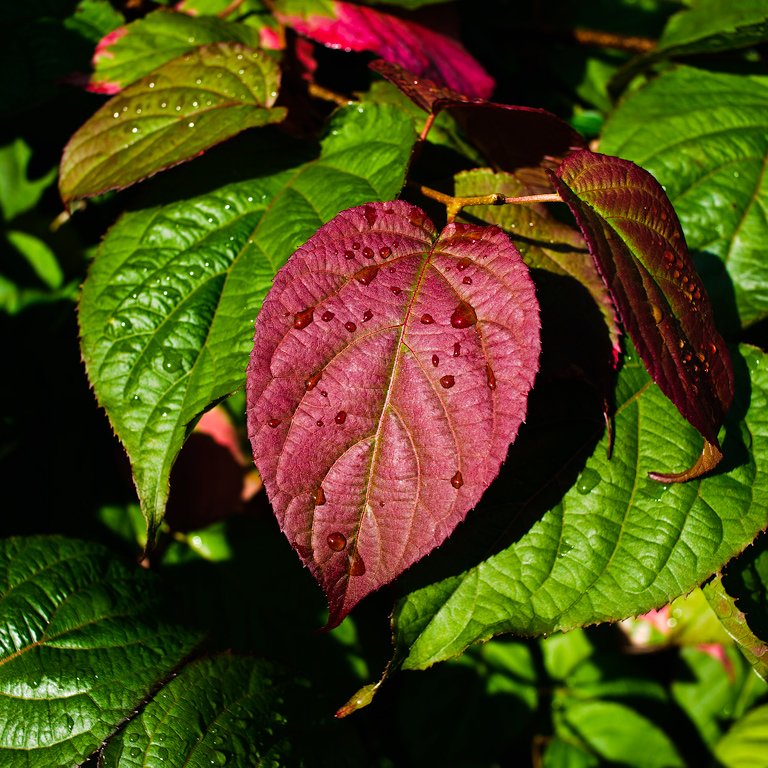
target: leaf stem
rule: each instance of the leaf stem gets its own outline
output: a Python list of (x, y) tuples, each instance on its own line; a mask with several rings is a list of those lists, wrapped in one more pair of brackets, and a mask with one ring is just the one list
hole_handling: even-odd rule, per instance
[(245, 0), (232, 0), (232, 2), (225, 8), (217, 14), (217, 17), (224, 19), (238, 8)]
[(415, 185), (424, 196), (442, 203), (446, 206), (448, 222), (452, 222), (464, 207), (475, 205), (490, 205), (523, 204), (543, 202), (563, 202), (558, 193), (533, 195), (517, 197), (507, 197), (499, 193), (492, 193), (487, 195), (464, 197), (455, 197), (445, 194), (422, 185)]
[(315, 83), (309, 83), (308, 90), (310, 95), (317, 98), (337, 104), (339, 106), (346, 106), (354, 101), (346, 97), (321, 86)]

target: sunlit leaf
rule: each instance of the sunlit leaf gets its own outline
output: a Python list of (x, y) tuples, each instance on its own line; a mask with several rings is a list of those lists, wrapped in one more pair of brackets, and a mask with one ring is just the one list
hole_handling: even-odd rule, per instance
[(444, 541), (496, 476), (526, 412), (527, 395), (536, 374), (540, 349), (538, 311), (533, 285), (520, 256), (499, 228), (450, 223), (440, 235), (422, 211), (400, 201), (353, 208), (336, 217), (295, 253), (277, 277), (257, 321), (247, 386), (249, 431), (256, 463), (283, 531), (323, 587), (330, 602), (329, 628), (337, 625), (359, 600), (389, 581)]

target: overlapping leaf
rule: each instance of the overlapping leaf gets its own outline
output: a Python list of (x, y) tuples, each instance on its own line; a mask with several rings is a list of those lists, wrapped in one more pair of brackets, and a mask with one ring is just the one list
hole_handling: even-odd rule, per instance
[[(401, 187), (415, 135), (409, 118), (397, 108), (369, 105), (341, 109), (331, 120), (319, 156), (303, 164), (287, 150), (282, 157), (285, 170), (223, 187), (212, 193), (162, 207), (126, 214), (107, 235), (84, 285), (80, 308), (82, 350), (92, 385), (130, 457), (149, 532), (150, 546), (166, 506), (169, 472), (186, 436), (187, 426), (215, 402), (242, 385), (252, 343), (252, 323), (273, 276), (295, 248), (348, 203), (395, 197)], [(266, 156), (273, 152), (271, 143), (262, 149)]]
[(567, 158), (552, 178), (562, 198), (569, 204), (585, 237), (623, 323), (653, 378), (686, 418), (706, 439), (704, 451), (693, 469), (676, 476), (654, 472), (658, 480), (676, 482), (694, 477), (712, 468), (721, 458), (717, 436), (733, 397), (733, 371), (725, 342), (716, 330), (707, 294), (692, 264), (679, 221), (661, 186), (649, 173), (628, 161), (584, 151)]
[(199, 46), (219, 42), (239, 43), (251, 48), (258, 48), (260, 43), (258, 31), (241, 24), (229, 23), (213, 16), (192, 16), (185, 13), (176, 13), (161, 9), (115, 30), (100, 41), (93, 58), (94, 71), (88, 89), (100, 93), (114, 94), (130, 84), (151, 73), (167, 62), (193, 50)]
[(714, 305), (722, 332), (735, 332), (768, 316), (768, 279), (765, 267), (765, 245), (768, 235), (765, 212), (768, 207), (768, 182), (765, 171), (768, 160), (768, 85), (763, 79), (714, 73), (681, 66), (628, 96), (606, 124), (600, 150), (636, 162), (651, 173), (665, 189), (683, 225), (687, 241)]
[(80, 764), (144, 701), (154, 687), (168, 676), (201, 638), (181, 628), (164, 623), (159, 616), (160, 601), (152, 574), (138, 566), (128, 567), (101, 545), (53, 537), (6, 539), (0, 545), (0, 693), (3, 715), (0, 727), (0, 761), (5, 768), (48, 768)]
[(373, 51), (389, 62), (404, 66), (418, 77), (429, 78), (471, 98), (488, 98), (493, 90), (495, 83), (478, 62), (454, 39), (413, 21), (359, 5), (336, 1), (328, 3), (315, 0), (288, 0), (277, 5), (276, 17), (298, 32), (330, 47), (358, 51)]
[(540, 347), (538, 309), (533, 285), (520, 256), (499, 228), (450, 223), (440, 236), (422, 211), (402, 201), (367, 205), (342, 212), (296, 252), (277, 276), (257, 321), (247, 386), (249, 431), (256, 463), (283, 531), (323, 587), (330, 602), (329, 628), (337, 625), (360, 599), (389, 581), (444, 541), (479, 499), (497, 472), (526, 412), (527, 395), (536, 374)]
[(245, 129), (283, 120), (285, 108), (273, 108), (280, 79), (279, 67), (269, 56), (237, 44), (220, 43), (202, 47), (162, 66), (158, 70), (127, 88), (97, 111), (72, 138), (65, 149), (61, 164), (60, 193), (64, 202), (127, 186), (158, 171), (193, 158), (209, 147)]
[(552, 191), (551, 184), (545, 175), (544, 168), (554, 169), (572, 152), (586, 147), (586, 142), (569, 124), (544, 109), (506, 105), (480, 100), (471, 100), (424, 77), (419, 77), (399, 65), (386, 62), (374, 62), (370, 67), (396, 85), (415, 103), (427, 112), (438, 113), (445, 110), (452, 116), (494, 169), (515, 173), (519, 180), (525, 183), (527, 194)]
[(616, 73), (610, 85), (611, 90), (617, 94), (641, 71), (664, 59), (695, 54), (709, 53), (750, 46), (768, 40), (768, 10), (763, 0), (695, 0), (690, 7), (682, 10), (670, 18), (655, 48), (631, 61)]
[[(729, 471), (685, 484), (661, 485), (644, 476), (657, 462), (674, 463), (692, 452), (700, 439), (650, 378), (637, 357), (631, 356), (620, 371), (616, 395), (614, 458), (607, 457), (608, 435), (590, 455), (575, 485), (559, 499), (577, 454), (571, 447), (557, 467), (546, 467), (541, 483), (524, 480), (534, 474), (535, 464), (556, 450), (553, 435), (563, 444), (572, 440), (579, 413), (572, 407), (558, 414), (559, 397), (539, 404), (513, 447), (501, 475), (463, 531), (463, 542), (437, 551), (423, 567), (416, 566), (405, 578), (409, 592), (397, 604), (393, 618), (398, 662), (405, 668), (424, 668), (462, 652), (469, 645), (503, 632), (532, 635), (621, 619), (656, 608), (691, 590), (746, 546), (768, 523), (768, 369), (765, 354), (744, 346), (752, 377), (740, 364), (738, 398), (726, 422), (724, 448)], [(526, 533), (514, 521), (530, 519), (530, 512), (544, 515)], [(600, 422), (596, 419), (582, 439), (589, 452)], [(538, 512), (543, 496), (547, 511)]]

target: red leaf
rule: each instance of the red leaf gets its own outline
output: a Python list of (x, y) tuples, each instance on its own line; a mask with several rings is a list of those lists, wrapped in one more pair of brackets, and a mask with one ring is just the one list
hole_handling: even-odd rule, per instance
[(256, 463), (283, 531), (328, 594), (330, 612), (328, 628), (336, 626), (360, 599), (388, 582), (444, 541), (479, 499), (498, 471), (526, 413), (527, 395), (536, 374), (540, 349), (538, 307), (533, 284), (516, 249), (499, 228), (450, 223), (440, 235), (421, 210), (401, 201), (371, 204), (345, 211), (323, 227), (281, 269), (257, 319), (254, 345), (247, 380), (249, 434)]
[(442, 110), (447, 110), (495, 169), (514, 173), (531, 194), (551, 192), (552, 187), (543, 168), (556, 169), (564, 159), (572, 153), (586, 147), (586, 140), (567, 123), (546, 110), (536, 108), (506, 105), (481, 100), (470, 100), (396, 64), (378, 61), (369, 66), (392, 82), (423, 110), (437, 114)]
[(333, 2), (333, 17), (311, 14), (307, 17), (280, 13), (275, 14), (278, 19), (298, 32), (329, 47), (358, 51), (373, 51), (389, 62), (401, 64), (419, 76), (427, 77), (474, 98), (488, 98), (496, 83), (458, 41), (412, 21), (366, 7), (343, 2)]
[(651, 376), (687, 420), (706, 438), (708, 445), (694, 467), (678, 475), (651, 473), (654, 478), (669, 482), (691, 479), (714, 467), (721, 457), (717, 435), (734, 395), (734, 375), (727, 347), (716, 329), (708, 297), (692, 263), (677, 215), (660, 184), (646, 171), (629, 161), (585, 151), (570, 156), (552, 176), (560, 195), (571, 207), (624, 324)]

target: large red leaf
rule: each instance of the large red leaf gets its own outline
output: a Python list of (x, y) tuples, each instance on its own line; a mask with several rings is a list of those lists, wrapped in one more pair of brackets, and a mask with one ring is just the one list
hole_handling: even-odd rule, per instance
[(370, 64), (371, 68), (393, 83), (419, 107), (434, 114), (446, 109), (482, 153), (493, 169), (514, 173), (530, 194), (552, 192), (552, 186), (546, 175), (545, 168), (556, 169), (568, 155), (586, 147), (584, 138), (567, 123), (545, 109), (507, 105), (477, 99), (471, 100), (395, 63), (377, 61)]
[(421, 210), (399, 200), (349, 209), (324, 226), (282, 267), (257, 319), (254, 346), (247, 376), (248, 428), (256, 463), (283, 531), (326, 592), (330, 604), (329, 628), (337, 625), (358, 601), (384, 584), (443, 542), (479, 499), (497, 473), (525, 415), (528, 393), (536, 374), (540, 349), (538, 305), (528, 271), (508, 237), (499, 228), (450, 223), (440, 235)]
[(488, 98), (494, 89), (495, 82), (457, 40), (413, 21), (366, 7), (343, 2), (332, 2), (330, 11), (332, 16), (312, 12), (313, 4), (307, 4), (309, 12), (304, 15), (276, 11), (276, 17), (302, 34), (329, 47), (358, 51), (373, 51), (389, 62), (400, 64), (419, 76), (427, 77), (454, 90), (473, 98)]
[(734, 395), (734, 374), (727, 346), (715, 327), (711, 306), (704, 288), (693, 265), (677, 215), (661, 186), (650, 174), (630, 161), (585, 151), (570, 156), (551, 177), (563, 199), (570, 205), (623, 322), (654, 381), (707, 441), (701, 457), (694, 467), (677, 475), (651, 473), (654, 478), (667, 482), (690, 479), (715, 466), (721, 457), (717, 435)]

